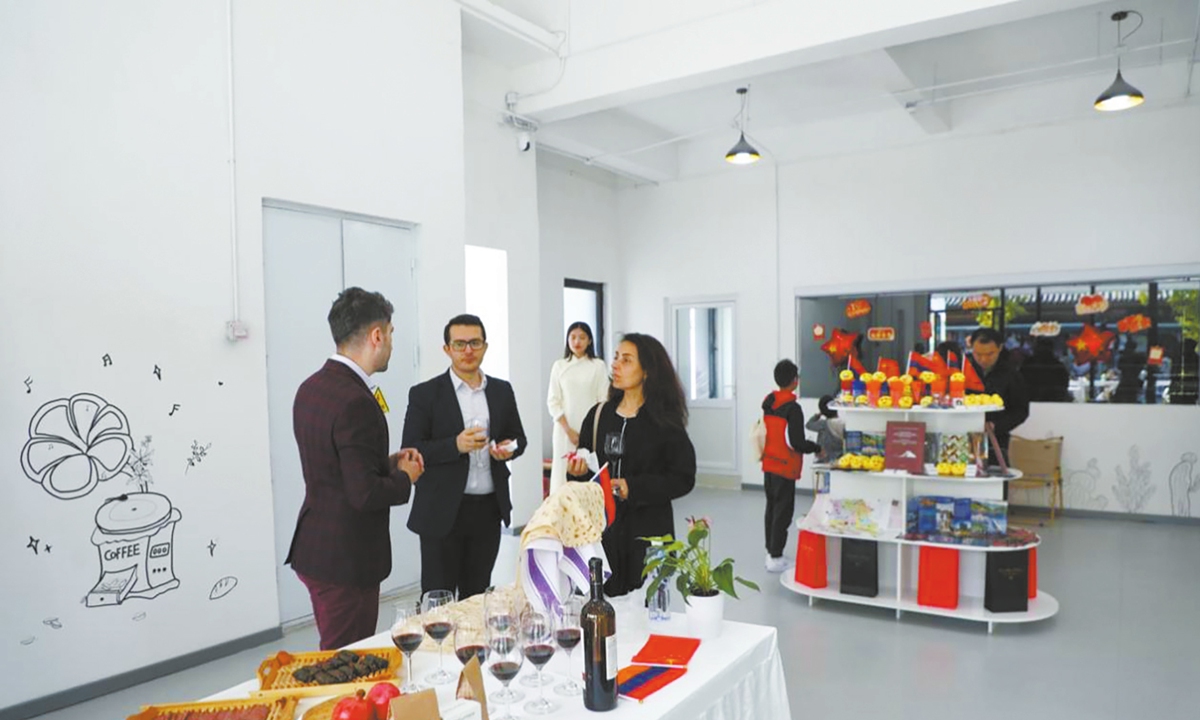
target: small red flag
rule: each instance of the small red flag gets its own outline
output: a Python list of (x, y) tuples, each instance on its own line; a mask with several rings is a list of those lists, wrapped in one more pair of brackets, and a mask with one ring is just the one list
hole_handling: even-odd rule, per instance
[(985, 392), (985, 386), (975, 368), (974, 360), (965, 357), (963, 365), (963, 371), (965, 378), (965, 389), (971, 391), (981, 393)]

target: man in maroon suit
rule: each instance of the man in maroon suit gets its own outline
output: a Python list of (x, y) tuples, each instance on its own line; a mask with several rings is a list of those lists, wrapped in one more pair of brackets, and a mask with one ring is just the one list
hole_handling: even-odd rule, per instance
[(389, 436), (385, 417), (369, 386), (369, 375), (387, 370), (392, 348), (392, 305), (380, 294), (353, 287), (341, 292), (327, 316), (338, 352), (300, 386), (294, 402), (293, 421), (306, 489), (287, 559), (310, 593), (322, 650), (338, 648), (374, 634), (378, 616), (380, 583), (391, 571), (390, 507), (407, 503), (413, 486), (425, 468), (420, 452), (407, 448), (389, 456)]

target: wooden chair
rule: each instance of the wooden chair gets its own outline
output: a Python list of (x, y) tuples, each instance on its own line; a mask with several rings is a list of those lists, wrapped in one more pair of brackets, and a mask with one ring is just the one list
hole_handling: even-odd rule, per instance
[(1010, 439), (1008, 454), (1008, 465), (1022, 472), (1023, 478), (1009, 482), (1009, 488), (1026, 490), (1041, 487), (1045, 493), (1043, 496), (1050, 511), (1051, 523), (1056, 518), (1056, 511), (1061, 514), (1063, 507), (1062, 468), (1061, 463), (1063, 437), (1055, 437), (1035, 440), (1013, 435)]

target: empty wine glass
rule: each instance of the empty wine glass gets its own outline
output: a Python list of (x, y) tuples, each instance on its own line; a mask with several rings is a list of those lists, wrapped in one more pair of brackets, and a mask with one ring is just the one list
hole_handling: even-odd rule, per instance
[(553, 682), (544, 676), (543, 669), (555, 653), (554, 624), (551, 614), (530, 609), (523, 614), (521, 620), (521, 634), (524, 658), (536, 667), (539, 691), (538, 698), (525, 704), (524, 708), (526, 712), (538, 715), (548, 714), (557, 710), (559, 705), (545, 698), (545, 685)]
[(494, 720), (512, 720), (511, 703), (520, 699), (524, 696), (511, 690), (509, 685), (519, 672), (523, 663), (523, 651), (514, 628), (506, 632), (497, 631), (489, 628), (487, 632), (489, 671), (504, 686), (501, 692), (493, 694), (492, 700), (505, 703), (505, 709), (503, 715), (489, 715)]
[(448, 606), (454, 602), (454, 594), (447, 590), (431, 590), (424, 594), (421, 605), (425, 633), (439, 645), (439, 669), (425, 678), (427, 682), (437, 685), (453, 682), (456, 678), (444, 669), (444, 659), (443, 644), (446, 637), (450, 635), (454, 628), (454, 624), (448, 613)]
[(583, 688), (574, 678), (571, 668), (571, 660), (574, 648), (580, 643), (582, 636), (582, 628), (580, 622), (580, 613), (585, 599), (581, 596), (572, 594), (566, 598), (558, 610), (558, 620), (555, 631), (555, 639), (558, 646), (566, 653), (567, 681), (555, 687), (555, 693), (566, 696), (577, 696), (582, 694)]
[(621, 461), (625, 451), (625, 447), (623, 431), (606, 432), (604, 444), (605, 453), (610, 463), (610, 472), (612, 477), (616, 478), (623, 477), (621, 470)]
[(395, 608), (395, 620), (391, 628), (391, 634), (392, 640), (405, 656), (405, 664), (407, 668), (407, 680), (401, 689), (402, 693), (408, 694), (421, 691), (425, 687), (413, 681), (412, 668), (412, 655), (420, 646), (424, 637), (424, 630), (420, 621), (419, 607), (414, 604), (406, 603), (396, 603)]
[(474, 621), (460, 621), (456, 626), (454, 632), (454, 646), (456, 657), (465, 666), (473, 656), (478, 658), (482, 670), (488, 654), (486, 639), (480, 625)]
[(484, 602), (485, 629), (494, 629), (500, 632), (507, 632), (515, 627), (515, 614), (511, 599), (501, 592), (490, 587), (485, 593)]

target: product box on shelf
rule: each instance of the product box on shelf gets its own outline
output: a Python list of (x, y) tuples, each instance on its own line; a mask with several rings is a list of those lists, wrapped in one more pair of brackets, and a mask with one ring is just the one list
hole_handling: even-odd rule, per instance
[(988, 552), (986, 561), (984, 605), (987, 610), (994, 613), (1011, 612), (1024, 612), (1028, 611), (1029, 587), (1029, 555), (1028, 551), (1014, 551), (1010, 552)]
[(871, 597), (877, 597), (879, 590), (878, 545), (875, 541), (844, 538), (841, 546), (840, 593)]
[(958, 607), (959, 597), (959, 568), (960, 552), (953, 548), (937, 548), (929, 546), (922, 546), (919, 551), (918, 566), (918, 605), (954, 609)]

